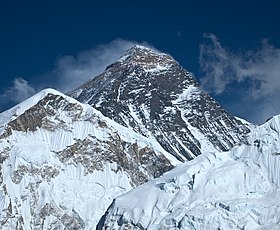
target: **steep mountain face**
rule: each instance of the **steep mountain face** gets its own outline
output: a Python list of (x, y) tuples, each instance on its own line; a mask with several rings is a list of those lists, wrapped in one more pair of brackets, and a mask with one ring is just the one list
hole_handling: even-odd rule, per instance
[(87, 82), (69, 94), (71, 96), (84, 103), (88, 103), (100, 111), (106, 116), (123, 125), (132, 129), (136, 132), (145, 136), (151, 139), (155, 139), (165, 150), (173, 154), (178, 160), (183, 161), (189, 160), (208, 150), (227, 150), (231, 147), (240, 142), (249, 131), (250, 128), (224, 110), (214, 99), (200, 89), (197, 82), (191, 74), (183, 69), (175, 60), (168, 55), (163, 53), (159, 53), (143, 46), (136, 46), (128, 50), (124, 56), (110, 66), (100, 75)]
[(171, 169), (179, 162), (172, 155), (168, 153), (156, 142), (140, 135), (110, 120), (88, 105), (83, 104), (54, 90), (49, 89), (41, 92), (15, 107), (0, 115), (0, 223), (1, 229), (95, 229), (97, 222), (115, 197), (124, 193), (136, 186), (154, 178)]
[(192, 161), (183, 164), (168, 172), (162, 177), (149, 182), (117, 198), (110, 207), (99, 223), (98, 229), (151, 229), (198, 230), (205, 229), (209, 230), (220, 229), (280, 229), (280, 170), (280, 115), (274, 117), (262, 126), (255, 128), (249, 136), (248, 143), (234, 148), (227, 152), (215, 153), (211, 152), (203, 154)]

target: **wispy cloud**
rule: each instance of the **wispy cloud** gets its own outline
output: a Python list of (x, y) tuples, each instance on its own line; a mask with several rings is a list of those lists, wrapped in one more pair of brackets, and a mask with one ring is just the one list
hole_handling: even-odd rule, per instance
[(133, 45), (140, 44), (152, 47), (151, 45), (145, 42), (139, 42), (120, 39), (116, 39), (106, 44), (101, 44), (91, 49), (82, 51), (75, 55), (64, 55), (58, 58), (53, 69), (41, 76), (38, 76), (28, 82), (22, 78), (15, 78), (10, 87), (3, 92), (0, 96), (1, 101), (0, 104), (0, 110), (7, 109), (7, 105), (11, 106), (16, 103), (20, 102), (37, 92), (47, 87), (52, 87), (62, 92), (66, 92), (74, 89), (83, 83), (104, 71), (106, 67), (118, 59), (127, 50), (133, 46)]
[(260, 46), (254, 50), (240, 50), (236, 52), (230, 50), (223, 47), (217, 37), (213, 34), (206, 34), (204, 43), (200, 45), (200, 57), (199, 57), (201, 69), (205, 74), (205, 76), (202, 80), (202, 84), (205, 89), (217, 95), (229, 94), (230, 91), (234, 95), (238, 90), (243, 97), (239, 99), (240, 104), (251, 104), (251, 111), (249, 111), (250, 117), (248, 118), (255, 122), (262, 122), (267, 118), (280, 112), (280, 104), (279, 100), (280, 94), (279, 88), (280, 84), (280, 49), (270, 44), (267, 40), (263, 40)]
[(111, 64), (119, 58), (126, 50), (130, 48), (138, 42), (124, 40), (120, 39), (116, 39), (109, 43), (100, 45), (92, 49), (83, 51), (77, 54), (76, 56), (68, 55), (61, 57), (57, 62), (55, 68), (52, 73), (58, 81), (56, 81), (55, 87), (62, 91), (66, 91), (71, 90), (77, 87), (89, 79), (94, 77), (103, 72), (106, 67)]
[(3, 101), (11, 101), (15, 103), (21, 102), (21, 101), (26, 99), (34, 94), (36, 91), (27, 81), (20, 77), (19, 78), (15, 78), (13, 82), (11, 87), (7, 88), (0, 96), (0, 100)]

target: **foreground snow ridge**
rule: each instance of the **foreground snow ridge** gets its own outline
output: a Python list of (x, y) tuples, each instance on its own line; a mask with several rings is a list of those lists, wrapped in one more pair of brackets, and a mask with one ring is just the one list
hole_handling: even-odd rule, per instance
[(211, 152), (203, 154), (191, 161), (177, 167), (159, 178), (142, 185), (122, 196), (116, 198), (99, 223), (98, 229), (197, 229), (280, 229), (280, 169), (280, 140), (279, 136), (280, 128), (280, 115), (274, 117), (266, 123), (254, 129), (249, 137), (248, 143), (238, 146), (227, 152), (215, 153)]
[(145, 182), (169, 170), (179, 163), (173, 156), (168, 153), (155, 141), (144, 137), (128, 129), (105, 117), (89, 105), (80, 103), (74, 99), (52, 89), (48, 89), (38, 93), (32, 97), (0, 115), (0, 229), (94, 229), (98, 221), (114, 198)]

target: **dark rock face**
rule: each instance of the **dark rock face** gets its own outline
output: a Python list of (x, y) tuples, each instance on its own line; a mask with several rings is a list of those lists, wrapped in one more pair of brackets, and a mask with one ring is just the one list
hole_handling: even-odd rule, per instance
[(117, 166), (115, 170), (117, 171), (121, 170), (126, 172), (131, 177), (131, 185), (134, 187), (142, 184), (150, 180), (160, 176), (174, 167), (162, 154), (156, 154), (154, 150), (147, 147), (142, 148), (136, 143), (130, 143), (123, 141), (119, 135), (115, 133), (116, 134), (110, 134), (108, 141), (101, 141), (90, 135), (87, 139), (79, 140), (74, 144), (61, 151), (55, 153), (63, 163), (67, 164), (68, 161), (83, 165), (85, 169), (85, 173), (88, 174), (92, 173), (96, 170), (103, 171), (107, 162), (116, 163)]
[(182, 68), (175, 60), (166, 54), (158, 53), (144, 47), (139, 46), (135, 46), (116, 62), (111, 65), (100, 75), (94, 78), (69, 94), (80, 101), (88, 103), (100, 111), (106, 116), (127, 127), (131, 127), (135, 131), (147, 137), (156, 139), (164, 149), (171, 153), (181, 161), (190, 160), (201, 153), (204, 150), (227, 150), (234, 145), (242, 140), (249, 131), (249, 128), (227, 112), (213, 99), (207, 94), (200, 89), (197, 82), (193, 76)]
[[(51, 131), (62, 128), (66, 128), (65, 122), (59, 118), (59, 111), (64, 111), (67, 115), (67, 116), (71, 117), (73, 121), (79, 119), (82, 111), (81, 106), (66, 101), (63, 97), (58, 95), (49, 94), (35, 105), (30, 108), (20, 115), (15, 119), (9, 122), (4, 133), (0, 137), (1, 138), (7, 137), (12, 134), (12, 130), (24, 132), (28, 132), (29, 131), (34, 132), (38, 128), (43, 128)], [(53, 120), (49, 119), (52, 116)]]

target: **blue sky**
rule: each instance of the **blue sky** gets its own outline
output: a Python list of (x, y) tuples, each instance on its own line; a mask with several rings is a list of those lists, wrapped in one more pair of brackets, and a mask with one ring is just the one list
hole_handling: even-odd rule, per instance
[(51, 87), (64, 91), (74, 88), (84, 81), (98, 73), (133, 43), (147, 43), (162, 51), (170, 54), (185, 68), (194, 74), (206, 90), (233, 114), (239, 116), (256, 123), (261, 123), (271, 116), (280, 112), (279, 94), (280, 78), (280, 33), (279, 26), (280, 18), (278, 1), (223, 1), (219, 0), (207, 1), (165, 0), (143, 1), (51, 1), (14, 1), (0, 2), (0, 27), (1, 31), (0, 54), (1, 71), (0, 86), (0, 112), (24, 99), (39, 90), (47, 87)]

